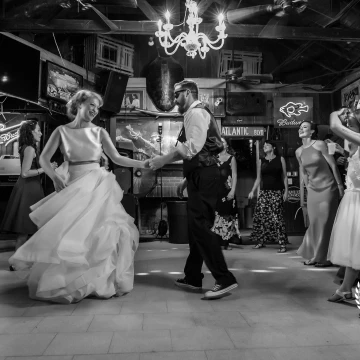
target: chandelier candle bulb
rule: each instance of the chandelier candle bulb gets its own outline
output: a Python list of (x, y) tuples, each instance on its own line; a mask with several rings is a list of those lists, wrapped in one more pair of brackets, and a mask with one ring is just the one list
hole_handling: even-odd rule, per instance
[(165, 15), (167, 22), (167, 24), (170, 24), (170, 15), (169, 11), (166, 11)]

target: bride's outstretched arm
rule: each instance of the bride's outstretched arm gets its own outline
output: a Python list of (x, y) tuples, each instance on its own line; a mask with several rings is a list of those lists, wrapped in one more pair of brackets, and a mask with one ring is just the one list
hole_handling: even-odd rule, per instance
[(330, 128), (334, 133), (342, 138), (347, 140), (354, 144), (360, 146), (360, 134), (353, 131), (343, 125), (342, 119), (346, 116), (345, 111), (346, 113), (346, 109), (340, 109), (342, 110), (335, 111), (330, 114)]
[(120, 155), (117, 151), (111, 140), (111, 139), (108, 133), (105, 129), (101, 129), (101, 131), (102, 139), (101, 139), (104, 152), (112, 161), (118, 165), (126, 167), (134, 167), (143, 168), (148, 167), (148, 161), (149, 160), (145, 161), (134, 160)]

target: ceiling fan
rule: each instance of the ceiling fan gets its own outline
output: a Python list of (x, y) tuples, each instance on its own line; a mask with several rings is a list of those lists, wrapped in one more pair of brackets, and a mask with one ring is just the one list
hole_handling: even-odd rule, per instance
[(282, 17), (300, 13), (304, 11), (307, 6), (308, 0), (274, 0), (274, 4), (263, 5), (259, 5), (245, 8), (236, 9), (227, 11), (227, 19), (230, 24), (235, 24), (245, 20), (253, 18), (256, 16), (267, 14), (273, 14), (278, 17)]
[(226, 12), (227, 19), (230, 24), (237, 24), (249, 19), (253, 19), (260, 16), (268, 14), (273, 14), (273, 15), (259, 35), (260, 38), (266, 33), (270, 31), (276, 31), (275, 36), (278, 35), (281, 37), (281, 33), (275, 29), (279, 25), (284, 26), (288, 23), (290, 19), (297, 22), (301, 22), (300, 14), (308, 7), (308, 0), (274, 0), (273, 4), (255, 6), (231, 10)]

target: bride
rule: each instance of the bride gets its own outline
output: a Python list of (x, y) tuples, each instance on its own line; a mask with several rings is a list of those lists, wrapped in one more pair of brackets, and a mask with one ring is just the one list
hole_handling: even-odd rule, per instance
[[(103, 151), (116, 164), (127, 167), (148, 167), (148, 163), (127, 158), (119, 155), (105, 129), (95, 126), (92, 122), (103, 103), (101, 96), (88, 90), (79, 90), (67, 104), (68, 116), (74, 120), (68, 124), (60, 126), (53, 132), (40, 157), (40, 163), (46, 174), (52, 179), (56, 191), (31, 207), (30, 219), (38, 226), (38, 231), (9, 259), (9, 263), (22, 275), (28, 279), (29, 294), (31, 298), (63, 303), (72, 303), (77, 302), (90, 295), (102, 298), (109, 298), (115, 295), (121, 295), (132, 290), (134, 277), (134, 256), (140, 238), (132, 217), (127, 214), (121, 204), (123, 192), (117, 183), (113, 174), (100, 167), (99, 162)], [(58, 146), (63, 153), (65, 162), (55, 172), (52, 167), (50, 161)]]

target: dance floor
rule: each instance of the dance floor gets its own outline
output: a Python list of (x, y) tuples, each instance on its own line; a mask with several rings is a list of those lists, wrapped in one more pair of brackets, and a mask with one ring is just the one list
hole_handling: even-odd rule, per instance
[[(0, 360), (20, 359), (33, 360), (230, 360), (360, 360), (360, 312), (355, 303), (337, 304), (327, 302), (327, 297), (333, 293), (337, 286), (333, 281), (338, 268), (334, 267), (321, 269), (305, 266), (295, 252), (302, 237), (290, 237), (289, 253), (277, 254), (277, 245), (270, 245), (263, 249), (253, 250), (251, 245), (236, 246), (233, 250), (225, 252), (228, 265), (237, 278), (239, 286), (231, 295), (219, 300), (202, 300), (202, 293), (184, 291), (174, 286), (172, 281), (183, 276), (182, 272), (189, 246), (157, 242), (141, 243), (136, 255), (134, 291), (124, 297), (107, 300), (86, 299), (75, 305), (62, 305), (33, 301), (28, 298), (25, 283), (17, 278), (16, 274), (8, 271), (7, 260), (12, 253), (0, 253)], [(212, 287), (214, 281), (205, 268), (204, 291)]]

